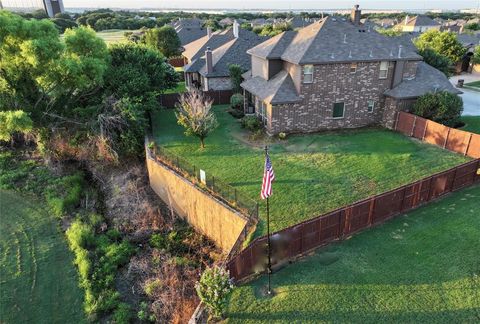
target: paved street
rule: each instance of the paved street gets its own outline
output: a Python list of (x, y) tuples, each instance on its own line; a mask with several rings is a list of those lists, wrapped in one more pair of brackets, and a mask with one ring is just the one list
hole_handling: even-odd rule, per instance
[[(480, 115), (480, 92), (462, 88), (461, 91), (464, 92), (461, 96), (463, 100), (464, 104), (464, 109), (462, 115)], [(480, 81), (480, 73), (479, 72), (471, 74), (464, 74), (450, 78), (452, 84), (456, 85), (458, 79), (464, 79), (466, 83), (476, 81)]]

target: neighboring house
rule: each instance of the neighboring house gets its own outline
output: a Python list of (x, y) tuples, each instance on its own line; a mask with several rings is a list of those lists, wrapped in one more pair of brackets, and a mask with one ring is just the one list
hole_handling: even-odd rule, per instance
[(404, 21), (396, 25), (395, 28), (403, 32), (416, 32), (420, 33), (432, 29), (440, 30), (441, 24), (434, 20), (428, 17), (423, 15), (419, 15), (411, 18), (407, 15), (404, 20)]
[(225, 28), (225, 27), (233, 25), (234, 21), (232, 18), (226, 17), (228, 18), (225, 18), (219, 21), (219, 25), (223, 28)]
[(295, 17), (287, 19), (286, 22), (288, 24), (293, 28), (291, 29), (296, 29), (305, 27), (313, 23), (314, 21), (310, 19), (299, 16), (295, 16)]
[(260, 26), (264, 26), (266, 24), (266, 20), (263, 18), (255, 18), (257, 19), (253, 19), (250, 23), (252, 27)]
[(202, 27), (203, 21), (199, 19), (194, 18), (190, 19), (180, 19), (175, 21), (171, 23), (178, 35), (182, 46), (184, 46), (207, 35), (207, 29)]
[(251, 62), (250, 57), (247, 53), (248, 49), (254, 47), (269, 38), (260, 36), (250, 31), (246, 30), (240, 28), (238, 22), (234, 20), (233, 27), (225, 31), (213, 33), (209, 32), (208, 35), (200, 39), (185, 46), (185, 51), (182, 53), (187, 63), (184, 67), (186, 83), (187, 87), (197, 87), (204, 91), (215, 90), (232, 90), (229, 72), (229, 64), (238, 64), (246, 71), (251, 69)]
[(246, 79), (242, 84), (245, 96), (245, 113), (258, 115), (262, 120), (268, 133), (273, 134), (281, 132), (313, 132), (328, 129), (360, 127), (375, 124), (381, 124), (388, 127), (393, 127), (397, 111), (410, 108), (417, 97), (429, 92), (444, 90), (454, 93), (459, 93), (441, 72), (424, 63), (409, 40), (400, 41), (394, 37), (383, 36), (372, 29), (369, 31), (360, 24), (360, 11), (357, 6), (352, 12), (351, 21), (344, 18), (328, 17), (297, 31), (287, 31), (272, 38), (249, 50), (252, 70), (244, 75)]

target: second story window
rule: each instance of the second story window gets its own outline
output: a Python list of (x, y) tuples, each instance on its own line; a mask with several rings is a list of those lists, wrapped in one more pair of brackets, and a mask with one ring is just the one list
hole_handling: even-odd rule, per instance
[(369, 112), (373, 112), (375, 105), (375, 101), (371, 100), (369, 100), (368, 103), (367, 111)]
[(388, 61), (382, 61), (380, 64), (380, 69), (379, 78), (382, 79), (386, 79), (388, 75), (388, 71), (389, 63)]
[(304, 77), (303, 79), (303, 83), (312, 83), (313, 81), (313, 69), (314, 71), (313, 65), (304, 65), (303, 70)]
[(351, 63), (350, 66), (350, 73), (356, 73), (357, 67), (357, 63)]

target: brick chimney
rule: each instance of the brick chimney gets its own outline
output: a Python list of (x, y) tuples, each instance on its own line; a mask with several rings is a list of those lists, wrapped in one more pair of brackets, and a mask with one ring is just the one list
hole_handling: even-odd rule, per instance
[(212, 28), (211, 27), (207, 27), (207, 33), (208, 39), (210, 39), (212, 35)]
[(238, 38), (239, 36), (239, 24), (237, 20), (234, 20), (233, 25), (233, 34), (235, 38)]
[(206, 66), (207, 74), (213, 72), (213, 63), (212, 52), (210, 48), (211, 47), (207, 47), (206, 51), (205, 52), (206, 62)]
[(351, 12), (351, 22), (355, 25), (360, 25), (361, 14), (361, 10), (359, 8), (359, 4), (355, 5)]

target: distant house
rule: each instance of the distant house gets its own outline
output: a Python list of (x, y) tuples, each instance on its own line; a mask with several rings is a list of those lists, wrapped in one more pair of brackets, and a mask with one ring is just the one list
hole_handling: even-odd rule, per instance
[(207, 29), (202, 27), (203, 21), (199, 19), (193, 18), (191, 19), (179, 19), (171, 23), (178, 35), (182, 46), (184, 46), (207, 35)]
[(226, 17), (228, 18), (225, 18), (219, 21), (219, 25), (223, 28), (225, 28), (225, 27), (233, 25), (234, 21), (232, 18)]
[(294, 29), (302, 28), (307, 26), (314, 22), (313, 20), (299, 16), (295, 16), (295, 17), (287, 19), (286, 22), (288, 24)]
[(418, 97), (426, 93), (444, 90), (454, 93), (459, 93), (441, 72), (423, 62), (410, 41), (382, 35), (360, 24), (360, 10), (356, 7), (352, 10), (351, 20), (330, 16), (297, 31), (286, 31), (248, 50), (251, 57), (251, 71), (244, 75), (246, 79), (242, 84), (245, 96), (245, 113), (258, 115), (263, 122), (268, 133), (273, 134), (281, 132), (313, 132), (328, 129), (360, 127), (375, 124), (381, 124), (392, 128), (397, 111), (409, 109)]
[(395, 28), (403, 32), (416, 32), (420, 33), (432, 29), (440, 30), (441, 24), (434, 20), (428, 17), (423, 15), (419, 15), (411, 18), (407, 14), (404, 21), (396, 25)]
[(182, 54), (187, 64), (184, 66), (185, 78), (187, 87), (196, 87), (204, 91), (215, 90), (231, 90), (232, 88), (229, 72), (229, 64), (238, 64), (246, 71), (251, 69), (251, 63), (250, 56), (246, 53), (248, 49), (254, 47), (269, 38), (260, 36), (250, 31), (246, 30), (240, 28), (238, 22), (234, 21), (233, 27), (227, 30), (214, 33), (209, 31), (208, 35), (197, 40), (185, 46), (185, 50)]
[(252, 19), (250, 23), (252, 27), (261, 26), (263, 26), (268, 23), (266, 21), (264, 18), (258, 18), (256, 19)]

